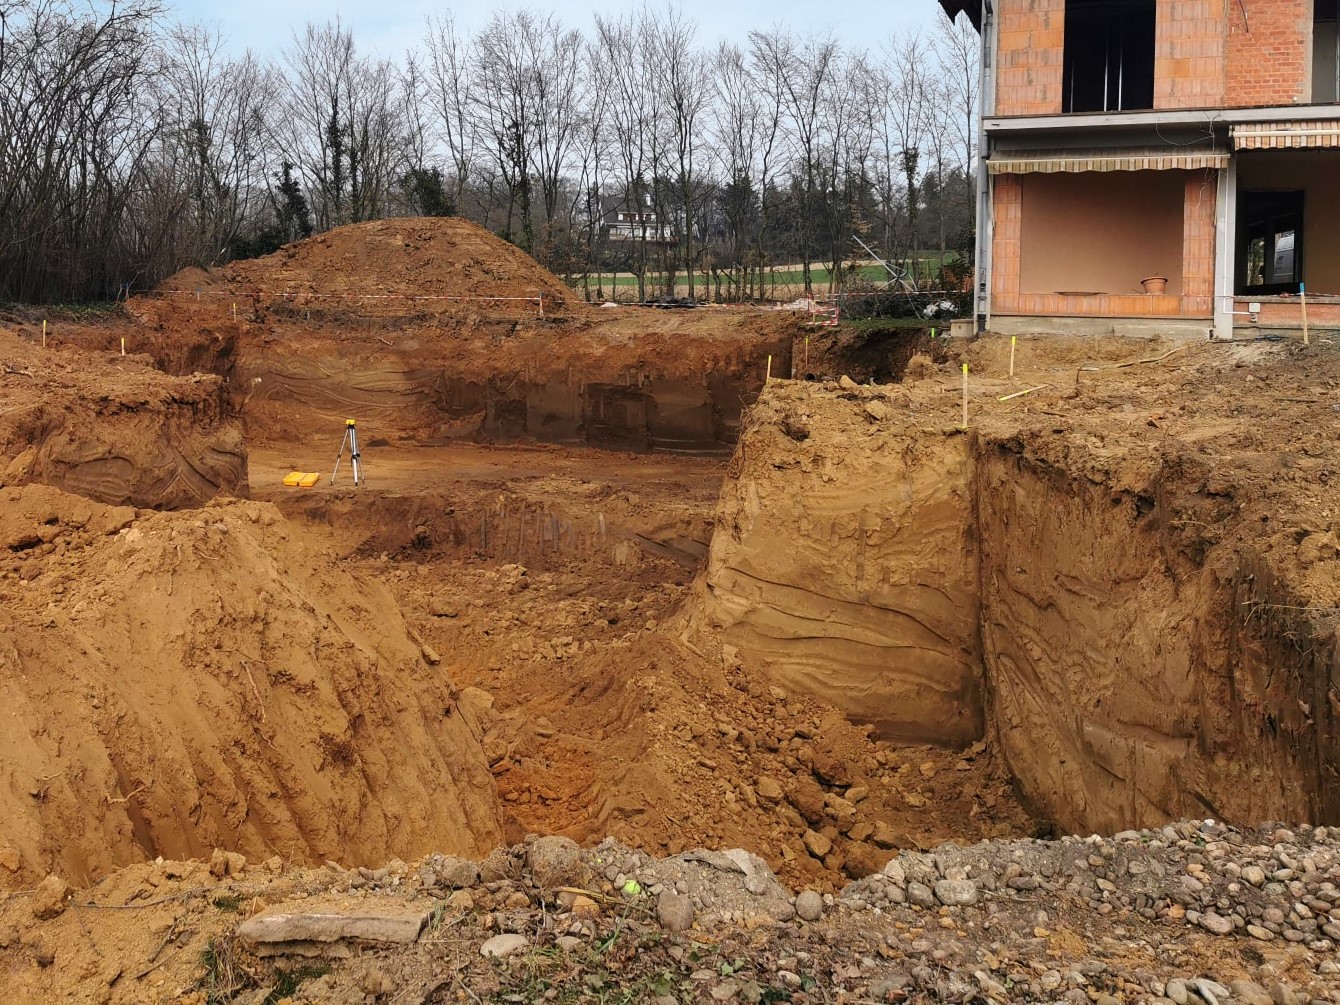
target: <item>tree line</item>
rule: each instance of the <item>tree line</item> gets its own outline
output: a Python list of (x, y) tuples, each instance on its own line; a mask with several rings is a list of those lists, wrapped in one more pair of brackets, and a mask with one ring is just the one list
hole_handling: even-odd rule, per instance
[(404, 215), (463, 215), (513, 242), (596, 298), (612, 295), (610, 272), (633, 273), (640, 300), (686, 288), (694, 298), (733, 301), (768, 297), (777, 265), (799, 267), (806, 289), (838, 283), (860, 240), (924, 281), (924, 250), (941, 262), (971, 242), (978, 38), (966, 24), (894, 36), (868, 52), (779, 28), (709, 45), (681, 12), (648, 7), (572, 28), (550, 13), (526, 9), (496, 13), (481, 31), (469, 35), (448, 13), (428, 20), (420, 43), (395, 60), (366, 52), (340, 20), (305, 25), (273, 58), (230, 52), (216, 28), (174, 21), (155, 0), (88, 7), (74, 0), (0, 0), (0, 300), (37, 302), (103, 299), (150, 286), (185, 265), (213, 266), (347, 223)]

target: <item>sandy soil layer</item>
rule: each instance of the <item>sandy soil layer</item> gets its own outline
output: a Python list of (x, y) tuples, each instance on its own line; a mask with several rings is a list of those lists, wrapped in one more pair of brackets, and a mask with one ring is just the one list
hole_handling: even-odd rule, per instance
[[(1025, 343), (1014, 380), (1004, 373), (1008, 341), (988, 340), (964, 348), (969, 367), (969, 429), (961, 429), (960, 383), (923, 359), (902, 386), (775, 385), (755, 409), (723, 498), (709, 564), (691, 614), (806, 692), (877, 721), (890, 734), (937, 728), (940, 742), (997, 741), (1030, 808), (1065, 829), (1107, 831), (1198, 814), (1248, 823), (1267, 818), (1330, 820), (1340, 813), (1334, 671), (1338, 583), (1334, 511), (1326, 486), (1339, 458), (1332, 437), (1340, 366), (1329, 345), (1153, 346), (1056, 340)], [(965, 735), (943, 724), (966, 680), (987, 695), (985, 716)]]
[(46, 352), (5, 330), (0, 330), (0, 486), (41, 482), (107, 503), (169, 508), (197, 505), (219, 494), (247, 493), (246, 452), (239, 425), (231, 412), (223, 381), (212, 375), (170, 377), (152, 368), (146, 358), (87, 352)]

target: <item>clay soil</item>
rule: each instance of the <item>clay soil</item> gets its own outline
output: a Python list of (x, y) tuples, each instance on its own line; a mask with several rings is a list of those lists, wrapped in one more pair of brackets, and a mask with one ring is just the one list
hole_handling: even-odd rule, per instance
[[(728, 373), (737, 409), (757, 397), (769, 346), (786, 373), (796, 319), (774, 313), (605, 311), (580, 304), (534, 265), (466, 224), (401, 220), (327, 236), (221, 273), (180, 275), (117, 322), (57, 329), (46, 351), (31, 320), (0, 336), (0, 687), (18, 727), (4, 731), (0, 801), (0, 883), (17, 906), (49, 871), (115, 899), (166, 879), (143, 862), (206, 857), (217, 846), (289, 869), (333, 860), (346, 869), (444, 852), (475, 857), (532, 833), (562, 834), (589, 845), (609, 836), (657, 857), (699, 848), (749, 848), (789, 887), (833, 891), (880, 870), (900, 849), (1211, 815), (1250, 825), (1282, 807), (1298, 822), (1334, 822), (1340, 808), (1335, 769), (1339, 698), (1320, 668), (1333, 658), (1340, 562), (1331, 480), (1340, 469), (1340, 357), (1333, 342), (1219, 345), (1121, 340), (1022, 340), (1011, 378), (1008, 340), (989, 339), (913, 357), (899, 385), (781, 382), (762, 391), (734, 458), (540, 444), (536, 425), (495, 423), (501, 384), (577, 393), (587, 428), (592, 386), (669, 387)], [(1147, 615), (1229, 602), (1193, 655), (1247, 652), (1261, 679), (1220, 675), (1176, 697), (1111, 665), (1090, 682), (1083, 657), (1063, 659), (1065, 714), (1033, 707), (1040, 691), (1021, 675), (976, 678), (972, 714), (941, 735), (938, 704), (917, 733), (828, 678), (820, 664), (768, 649), (776, 605), (741, 636), (719, 606), (725, 569), (763, 574), (782, 558), (833, 552), (826, 579), (801, 584), (803, 618), (835, 623), (876, 602), (880, 570), (844, 566), (849, 535), (877, 544), (879, 527), (810, 521), (748, 539), (759, 514), (860, 511), (884, 468), (881, 450), (931, 462), (906, 489), (954, 478), (959, 448), (980, 463), (965, 490), (1015, 507), (981, 510), (957, 546), (991, 571), (945, 613), (973, 624), (954, 653), (965, 674), (1000, 651), (1020, 668), (1072, 630), (1151, 667), (1202, 623)], [(345, 414), (366, 407), (365, 484), (283, 488), (289, 470), (330, 472)], [(1102, 702), (1123, 728), (1188, 773), (1142, 762), (1120, 781), (1089, 722)], [(191, 982), (175, 964), (173, 984), (107, 981), (107, 1000), (167, 1000)], [(1079, 595), (1090, 609), (1146, 612), (1057, 628), (1045, 619)], [(405, 300), (464, 289), (505, 297), (546, 289), (546, 317), (523, 301)], [(1017, 580), (1033, 555), (1053, 556), (1054, 596)], [(0, 968), (37, 968), (32, 942), (5, 938)], [(1005, 605), (1024, 627), (1016, 652), (983, 612)], [(47, 973), (33, 985), (50, 996), (97, 975)], [(969, 427), (960, 427), (960, 361), (971, 364)], [(920, 555), (937, 576), (959, 556), (935, 543)], [(1076, 513), (1049, 523), (1050, 491), (1078, 500)], [(1113, 528), (1108, 546), (1067, 544), (1096, 526)], [(562, 410), (529, 398), (527, 422)], [(1083, 576), (1064, 562), (1080, 549)]]

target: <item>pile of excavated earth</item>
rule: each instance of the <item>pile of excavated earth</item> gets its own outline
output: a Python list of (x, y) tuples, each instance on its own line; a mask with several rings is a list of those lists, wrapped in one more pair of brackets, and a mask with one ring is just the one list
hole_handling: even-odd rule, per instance
[[(1331, 337), (1225, 345), (1113, 339), (1021, 339), (924, 344), (890, 335), (815, 334), (785, 311), (591, 308), (519, 252), (462, 221), (404, 220), (347, 227), (254, 262), (182, 274), (103, 320), (38, 323), (29, 315), (0, 325), (0, 1000), (24, 1002), (629, 1002), (1172, 1001), (1180, 1005), (1340, 1001), (1340, 689), (1336, 645), (1340, 550), (1331, 480), (1340, 469), (1340, 360)], [(367, 484), (329, 478), (346, 417), (357, 417)], [(313, 488), (285, 488), (289, 471), (320, 471)]]

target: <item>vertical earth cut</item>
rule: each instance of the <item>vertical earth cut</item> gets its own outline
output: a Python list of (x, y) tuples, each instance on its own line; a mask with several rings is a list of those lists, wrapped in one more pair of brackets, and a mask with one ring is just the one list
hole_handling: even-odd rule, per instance
[(890, 736), (958, 747), (987, 736), (1000, 747), (1031, 810), (1066, 831), (1113, 831), (1189, 816), (1252, 822), (1268, 819), (1328, 819), (1340, 811), (1327, 685), (1334, 676), (1335, 647), (1291, 611), (1308, 607), (1259, 550), (1234, 507), (1205, 486), (1212, 470), (1204, 459), (1174, 442), (1094, 452), (1085, 437), (1050, 429), (958, 432), (920, 423), (914, 399), (899, 400), (897, 421), (883, 398), (904, 393), (852, 387), (838, 392), (794, 386), (772, 388), (752, 413), (720, 501), (708, 566), (696, 587), (690, 621), (711, 627), (779, 682), (822, 698)]

